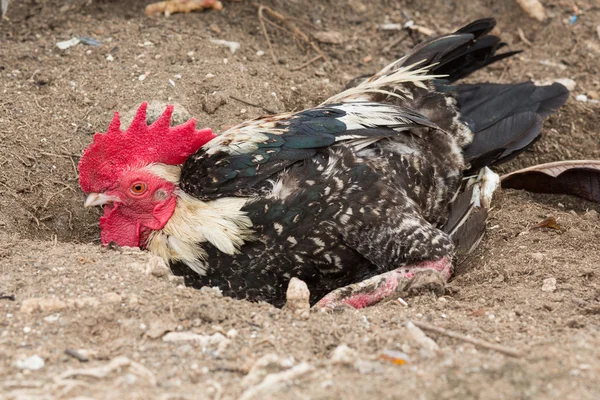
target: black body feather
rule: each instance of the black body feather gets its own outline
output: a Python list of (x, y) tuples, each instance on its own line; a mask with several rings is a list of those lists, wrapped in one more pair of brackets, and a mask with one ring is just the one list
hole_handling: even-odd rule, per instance
[[(242, 246), (237, 254), (224, 254), (208, 242), (198, 244), (207, 252), (205, 275), (198, 274), (182, 262), (171, 262), (173, 272), (184, 277), (187, 285), (198, 287), (207, 285), (220, 287), (226, 295), (253, 300), (264, 300), (281, 307), (289, 278), (298, 277), (309, 285), (312, 303), (332, 290), (408, 264), (454, 256), (455, 250), (467, 252), (483, 234), (486, 209), (474, 210), (469, 189), (454, 197), (461, 187), (464, 172), (508, 160), (538, 139), (543, 119), (565, 102), (568, 92), (560, 85), (537, 87), (531, 83), (512, 85), (476, 84), (454, 86), (450, 84), (489, 64), (516, 53), (495, 54), (503, 45), (497, 37), (488, 35), (496, 22), (492, 19), (483, 19), (472, 23), (452, 34), (432, 39), (416, 47), (396, 67), (408, 66), (420, 61), (419, 67), (436, 63), (429, 73), (449, 75), (444, 80), (428, 81), (425, 85), (407, 81), (383, 86), (379, 90), (397, 93), (400, 97), (378, 92), (364, 92), (361, 98), (350, 98), (310, 110), (249, 121), (223, 134), (187, 160), (182, 169), (180, 185), (185, 192), (207, 203), (223, 197), (244, 197), (248, 199), (242, 210), (250, 217), (256, 237)], [(376, 76), (356, 79), (350, 87), (374, 80)]]

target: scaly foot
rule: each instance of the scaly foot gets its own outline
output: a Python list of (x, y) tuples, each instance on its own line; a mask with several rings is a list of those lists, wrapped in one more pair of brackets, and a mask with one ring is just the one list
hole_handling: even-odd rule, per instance
[(406, 291), (410, 293), (426, 290), (430, 290), (440, 294), (444, 292), (445, 283), (450, 277), (452, 273), (452, 264), (448, 256), (438, 260), (426, 261), (396, 269), (370, 278), (358, 283), (353, 284), (334, 290), (322, 298), (314, 307), (318, 309), (331, 310), (342, 307), (350, 307), (358, 309), (371, 306), (383, 300), (396, 296), (399, 292)]

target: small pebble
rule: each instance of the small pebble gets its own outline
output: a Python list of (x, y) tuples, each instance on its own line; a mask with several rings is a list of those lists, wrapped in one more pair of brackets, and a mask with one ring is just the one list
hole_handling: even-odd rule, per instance
[(215, 75), (211, 73), (207, 73), (205, 76), (206, 79), (210, 79), (215, 77)]
[(260, 50), (256, 52), (256, 56), (261, 57), (265, 54), (265, 52), (261, 50)]
[(586, 102), (588, 101), (588, 97), (585, 95), (581, 94), (576, 96), (576, 100), (582, 102)]
[(19, 311), (29, 314), (37, 311), (48, 312), (58, 311), (63, 309), (67, 307), (66, 303), (58, 299), (52, 298), (33, 298), (24, 300)]
[(229, 330), (226, 335), (228, 337), (226, 338), (232, 339), (236, 338), (238, 336), (238, 332), (237, 330), (232, 328), (232, 329)]
[(535, 252), (530, 254), (531, 259), (537, 261), (542, 261), (544, 258), (544, 254), (539, 252)]
[(60, 313), (56, 313), (47, 316), (43, 318), (44, 321), (49, 323), (53, 323), (59, 320), (61, 315)]
[(146, 75), (144, 74), (142, 74), (138, 76), (138, 80), (140, 81), (144, 81), (146, 79)]
[(308, 319), (310, 308), (309, 297), (310, 299), (310, 292), (305, 282), (297, 278), (293, 277), (290, 281), (286, 293), (286, 302), (284, 309), (292, 312), (297, 317), (301, 319)]
[(548, 278), (543, 280), (542, 291), (547, 292), (554, 292), (556, 289), (556, 285), (557, 281), (556, 278), (551, 277), (553, 278)]
[(42, 369), (45, 365), (44, 359), (37, 355), (33, 355), (24, 359), (18, 360), (15, 362), (16, 367), (22, 370), (38, 370)]
[(344, 364), (349, 365), (354, 363), (357, 359), (357, 355), (356, 351), (344, 344), (340, 344), (342, 345), (337, 346), (330, 357), (330, 361), (335, 364)]
[(23, 332), (26, 334), (30, 333), (32, 329), (30, 327), (26, 326), (23, 328)]
[(110, 293), (105, 293), (102, 297), (102, 301), (106, 303), (112, 304), (113, 303), (119, 303), (122, 301), (122, 297), (118, 294), (114, 292), (108, 292)]
[(440, 350), (439, 346), (434, 340), (430, 338), (418, 327), (411, 321), (407, 321), (406, 325), (409, 335), (413, 342), (419, 346), (421, 356), (425, 358), (431, 358), (437, 355)]

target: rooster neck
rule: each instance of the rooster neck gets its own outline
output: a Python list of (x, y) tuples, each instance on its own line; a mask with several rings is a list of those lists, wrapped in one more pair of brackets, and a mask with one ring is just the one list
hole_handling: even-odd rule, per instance
[[(152, 232), (147, 243), (148, 250), (160, 256), (167, 262), (183, 262), (201, 276), (206, 275), (208, 269), (206, 262), (207, 254), (202, 245), (208, 242), (221, 252), (230, 255), (238, 254), (241, 246), (247, 241), (253, 239), (252, 222), (245, 212), (240, 209), (248, 202), (248, 198), (231, 197), (205, 202), (189, 195), (178, 188), (176, 192), (177, 196), (177, 204), (173, 215), (162, 229)], [(167, 178), (175, 183), (179, 182), (179, 173), (174, 173), (172, 166), (167, 166), (169, 171), (157, 171), (157, 175)], [(152, 170), (161, 170), (161, 165), (155, 165)]]

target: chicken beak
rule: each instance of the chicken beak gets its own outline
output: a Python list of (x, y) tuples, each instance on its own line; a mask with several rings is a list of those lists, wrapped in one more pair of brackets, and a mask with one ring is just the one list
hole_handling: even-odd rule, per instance
[(103, 193), (90, 193), (87, 197), (84, 203), (84, 207), (101, 206), (110, 203), (118, 202), (121, 200), (116, 196), (110, 195)]

